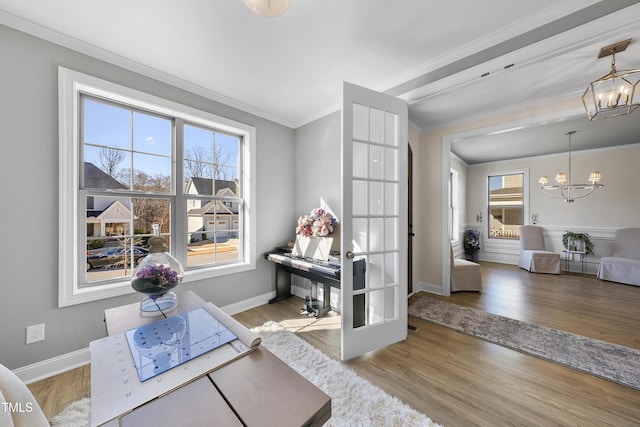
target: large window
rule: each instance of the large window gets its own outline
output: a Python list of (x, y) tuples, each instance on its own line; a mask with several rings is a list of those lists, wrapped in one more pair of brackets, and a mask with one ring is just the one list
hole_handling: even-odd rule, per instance
[(60, 249), (60, 306), (68, 305), (132, 292), (129, 283), (133, 267), (147, 254), (147, 240), (152, 234), (152, 224), (157, 223), (169, 249), (185, 266), (185, 282), (255, 268), (253, 196), (254, 165), (251, 160), (256, 131), (251, 127), (69, 70), (60, 68)]
[(519, 239), (519, 227), (524, 224), (527, 209), (525, 203), (527, 199), (524, 183), (528, 182), (526, 171), (510, 171), (508, 172), (489, 174), (487, 176), (487, 189), (486, 198), (488, 213), (488, 234), (489, 238), (500, 239)]

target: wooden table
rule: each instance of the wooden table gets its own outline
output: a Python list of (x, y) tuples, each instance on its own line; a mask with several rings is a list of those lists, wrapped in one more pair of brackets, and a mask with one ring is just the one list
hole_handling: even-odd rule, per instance
[[(331, 417), (331, 398), (263, 347), (259, 346), (256, 350), (224, 366), (138, 408), (104, 425), (109, 426), (206, 426), (210, 425), (239, 426), (321, 426)], [(105, 310), (105, 322), (108, 335), (118, 334), (133, 328), (156, 321), (158, 317), (144, 317), (139, 314), (139, 303), (132, 304)], [(205, 302), (193, 292), (188, 291), (179, 295), (179, 305), (175, 313), (181, 313), (201, 307)]]

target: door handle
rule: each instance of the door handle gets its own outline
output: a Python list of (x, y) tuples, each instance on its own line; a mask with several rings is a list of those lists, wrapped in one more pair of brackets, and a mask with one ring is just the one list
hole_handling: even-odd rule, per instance
[(347, 251), (345, 255), (347, 259), (351, 260), (354, 259), (355, 256), (353, 252), (351, 251)]

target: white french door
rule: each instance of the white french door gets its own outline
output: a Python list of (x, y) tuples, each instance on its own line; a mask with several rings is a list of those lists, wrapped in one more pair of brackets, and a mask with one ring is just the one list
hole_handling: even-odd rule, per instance
[(342, 315), (341, 358), (346, 360), (405, 339), (407, 334), (407, 249), (408, 245), (407, 210), (407, 176), (408, 116), (406, 101), (344, 82), (343, 92), (342, 123), (342, 186), (341, 253), (342, 263), (341, 286)]

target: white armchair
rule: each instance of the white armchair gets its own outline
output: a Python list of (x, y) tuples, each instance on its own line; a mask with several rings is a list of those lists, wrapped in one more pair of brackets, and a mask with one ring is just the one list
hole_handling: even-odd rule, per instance
[(542, 228), (534, 225), (525, 225), (520, 227), (520, 251), (519, 266), (528, 271), (535, 273), (561, 274), (560, 254), (558, 253), (545, 250), (544, 239)]
[(616, 231), (612, 257), (602, 257), (600, 263), (598, 274), (598, 279), (627, 284), (640, 286), (640, 228), (627, 228)]

